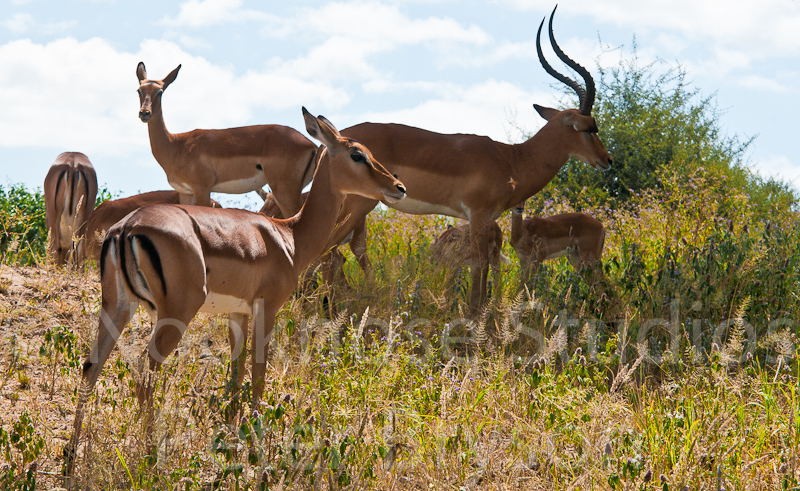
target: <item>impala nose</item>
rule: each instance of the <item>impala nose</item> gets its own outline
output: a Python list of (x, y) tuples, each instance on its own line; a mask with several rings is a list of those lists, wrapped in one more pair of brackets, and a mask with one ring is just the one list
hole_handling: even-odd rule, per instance
[(143, 110), (139, 112), (139, 116), (142, 121), (145, 122), (149, 121), (151, 119), (152, 115), (151, 111), (147, 110)]

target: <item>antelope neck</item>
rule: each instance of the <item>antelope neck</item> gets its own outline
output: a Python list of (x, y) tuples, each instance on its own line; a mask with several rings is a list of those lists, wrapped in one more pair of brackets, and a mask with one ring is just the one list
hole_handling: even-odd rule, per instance
[(170, 145), (175, 141), (175, 136), (168, 131), (165, 124), (159, 101), (158, 107), (154, 104), (152, 108), (152, 118), (147, 123), (152, 152), (157, 161), (161, 163), (170, 157), (166, 154), (169, 150)]
[(311, 187), (304, 205), (298, 213), (288, 221), (294, 240), (295, 251), (294, 264), (297, 271), (301, 271), (323, 253), (329, 237), (335, 228), (337, 216), (344, 200), (345, 195), (333, 187), (331, 163), (327, 150), (321, 152)]

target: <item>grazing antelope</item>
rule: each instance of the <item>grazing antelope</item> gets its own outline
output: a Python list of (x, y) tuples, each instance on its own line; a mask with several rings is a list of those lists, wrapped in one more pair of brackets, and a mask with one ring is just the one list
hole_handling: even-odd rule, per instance
[(44, 182), (44, 192), (46, 215), (46, 224), (50, 237), (48, 244), (48, 255), (59, 266), (65, 265), (70, 256), (77, 265), (83, 265), (84, 250), (82, 239), (85, 234), (87, 222), (94, 208), (98, 186), (95, 170), (85, 154), (78, 152), (64, 152), (59, 155), (51, 166)]
[[(434, 242), (431, 247), (431, 256), (437, 262), (452, 268), (456, 268), (465, 265), (472, 269), (480, 266), (470, 247), (470, 238), (469, 223), (456, 227), (449, 226)], [(489, 230), (490, 239), (489, 262), (493, 274), (494, 292), (498, 291), (501, 285), (501, 263), (510, 265), (510, 260), (502, 254), (503, 236), (502, 230), (496, 221), (492, 221)]]
[[(91, 258), (99, 262), (102, 244), (107, 230), (115, 223), (133, 211), (144, 206), (152, 204), (179, 204), (179, 193), (175, 191), (155, 191), (103, 202), (96, 208), (88, 220), (84, 242), (86, 258)], [(220, 204), (214, 200), (211, 200), (212, 207), (221, 208)]]
[[(470, 309), (475, 314), (486, 301), (491, 231), (491, 222), (499, 217), (501, 213), (539, 192), (558, 172), (571, 156), (601, 170), (608, 169), (612, 161), (598, 136), (597, 124), (591, 113), (595, 97), (595, 84), (588, 71), (564, 54), (555, 41), (552, 24), (555, 8), (549, 22), (550, 41), (557, 56), (583, 78), (585, 88), (573, 80), (555, 71), (543, 57), (540, 40), (544, 19), (537, 34), (537, 52), (543, 69), (576, 92), (581, 108), (560, 110), (534, 105), (535, 110), (548, 122), (533, 137), (524, 143), (513, 145), (493, 141), (489, 137), (464, 134), (441, 134), (399, 124), (363, 123), (341, 131), (343, 135), (354, 138), (368, 146), (389, 171), (400, 176), (408, 189), (408, 197), (400, 202), (387, 205), (404, 212), (415, 214), (441, 214), (469, 220), (471, 257), (476, 258), (478, 266), (471, 270)], [(375, 201), (360, 197), (348, 197), (346, 204), (353, 212), (344, 225), (336, 230), (332, 241), (341, 240), (376, 205)]]
[[(335, 226), (338, 212), (347, 194), (358, 194), (374, 200), (398, 201), (406, 196), (403, 184), (384, 169), (363, 144), (342, 136), (325, 117), (316, 118), (303, 108), (307, 132), (326, 146), (320, 150), (313, 183), (305, 203), (297, 215), (287, 219), (274, 219), (244, 210), (177, 205), (152, 205), (137, 210), (109, 229), (101, 254), (102, 307), (97, 335), (90, 354), (84, 364), (72, 435), (65, 452), (65, 470), (70, 485), (74, 485), (74, 459), (82, 424), (84, 407), (105, 362), (139, 304), (143, 305), (156, 320), (147, 352), (150, 369), (155, 371), (177, 346), (187, 325), (197, 312), (227, 312), (242, 319), (249, 315), (254, 317), (251, 340), (253, 408), (257, 406), (264, 391), (267, 347), (277, 312), (296, 288), (299, 274), (325, 250), (327, 240)], [(232, 325), (230, 332), (232, 359), (237, 358), (248, 329), (243, 321), (239, 326)], [(151, 408), (152, 388), (148, 381), (139, 398)]]
[(543, 261), (569, 255), (569, 260), (576, 272), (580, 272), (585, 267), (593, 267), (601, 259), (605, 236), (605, 229), (600, 221), (589, 215), (582, 213), (567, 213), (546, 217), (534, 217), (522, 218), (524, 203), (520, 203), (512, 212), (512, 222), (510, 242), (517, 254), (521, 264), (521, 280), (523, 285)]
[[(470, 236), (469, 223), (456, 227), (449, 226), (434, 242), (431, 247), (431, 255), (435, 261), (459, 266), (463, 264), (474, 268), (479, 265), (472, 254), (469, 241)], [(496, 221), (492, 221), (490, 227), (490, 242), (489, 261), (492, 268), (497, 271), (501, 263), (510, 264), (509, 258), (502, 254), (502, 248), (504, 236), (502, 230)]]
[(165, 172), (170, 185), (181, 194), (181, 203), (210, 206), (210, 192), (239, 194), (259, 190), (268, 182), (285, 217), (294, 215), (301, 207), (300, 193), (312, 179), (317, 148), (311, 141), (294, 129), (278, 125), (262, 125), (210, 130), (197, 129), (189, 132), (173, 134), (167, 130), (162, 111), (162, 97), (165, 90), (177, 77), (180, 65), (160, 81), (148, 79), (144, 63), (140, 62), (136, 71), (139, 82), (138, 92), (140, 100), (139, 118), (147, 124), (152, 153)]

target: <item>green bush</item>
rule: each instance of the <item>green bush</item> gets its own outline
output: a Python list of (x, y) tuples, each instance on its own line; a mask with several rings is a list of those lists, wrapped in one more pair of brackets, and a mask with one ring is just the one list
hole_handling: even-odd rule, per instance
[[(28, 190), (24, 184), (11, 184), (6, 187), (0, 186), (0, 250), (2, 254), (0, 258), (0, 263), (23, 265), (29, 266), (43, 263), (47, 254), (48, 233), (46, 226), (45, 205), (43, 192), (38, 188), (34, 191)], [(114, 197), (106, 187), (98, 190), (96, 206), (105, 201)]]
[(22, 184), (13, 184), (7, 187), (0, 186), (0, 248), (2, 252), (0, 262), (4, 263), (24, 265), (31, 265), (42, 262), (46, 258), (47, 236), (44, 197), (40, 190), (30, 191)]
[[(687, 71), (680, 65), (670, 66), (660, 61), (641, 66), (634, 39), (632, 56), (611, 68), (598, 67), (597, 95), (593, 113), (597, 120), (601, 138), (613, 159), (611, 168), (601, 173), (580, 162), (570, 161), (537, 198), (537, 203), (549, 198), (554, 189), (567, 190), (566, 195), (574, 205), (580, 206), (587, 197), (614, 207), (631, 199), (637, 192), (661, 187), (660, 178), (665, 171), (689, 176), (701, 167), (712, 176), (725, 177), (725, 186), (743, 190), (751, 197), (752, 203), (762, 218), (775, 209), (786, 209), (798, 199), (797, 192), (784, 181), (762, 177), (752, 170), (746, 159), (746, 153), (754, 139), (725, 136), (720, 126), (721, 111), (717, 108), (715, 95), (707, 96), (687, 81)], [(570, 100), (565, 106), (575, 107)]]

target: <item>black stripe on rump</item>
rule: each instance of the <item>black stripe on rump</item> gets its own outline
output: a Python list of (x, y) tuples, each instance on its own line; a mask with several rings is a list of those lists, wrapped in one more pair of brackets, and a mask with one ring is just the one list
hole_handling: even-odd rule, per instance
[(142, 247), (147, 254), (160, 280), (163, 292), (166, 296), (167, 290), (166, 280), (158, 251), (151, 239), (145, 235), (136, 235), (131, 238), (131, 240), (138, 239)]
[(87, 209), (86, 207), (89, 206), (88, 210), (93, 210), (95, 203), (91, 203), (91, 205), (86, 202), (89, 198), (89, 182), (86, 174), (83, 168), (79, 172), (83, 178), (84, 186), (84, 200), (83, 206)]
[(120, 256), (120, 268), (123, 273), (123, 277), (129, 289), (136, 297), (145, 302), (155, 311), (156, 309), (155, 305), (147, 299), (143, 297), (137, 292), (129, 274), (127, 258), (127, 248), (132, 247), (130, 244), (130, 240), (125, 240), (128, 238), (126, 232), (126, 224), (120, 234), (119, 239), (118, 248)]
[(104, 274), (106, 258), (107, 253), (109, 248), (112, 241), (117, 239), (113, 237), (105, 237), (107, 238), (103, 241), (100, 258), (100, 276), (102, 280)]
[[(57, 204), (60, 200), (59, 199), (59, 191), (61, 187), (62, 181), (63, 179), (64, 181), (65, 174), (69, 171), (65, 170), (58, 175), (57, 181), (54, 199), (55, 199)], [(56, 209), (58, 209), (57, 205), (56, 204)]]

